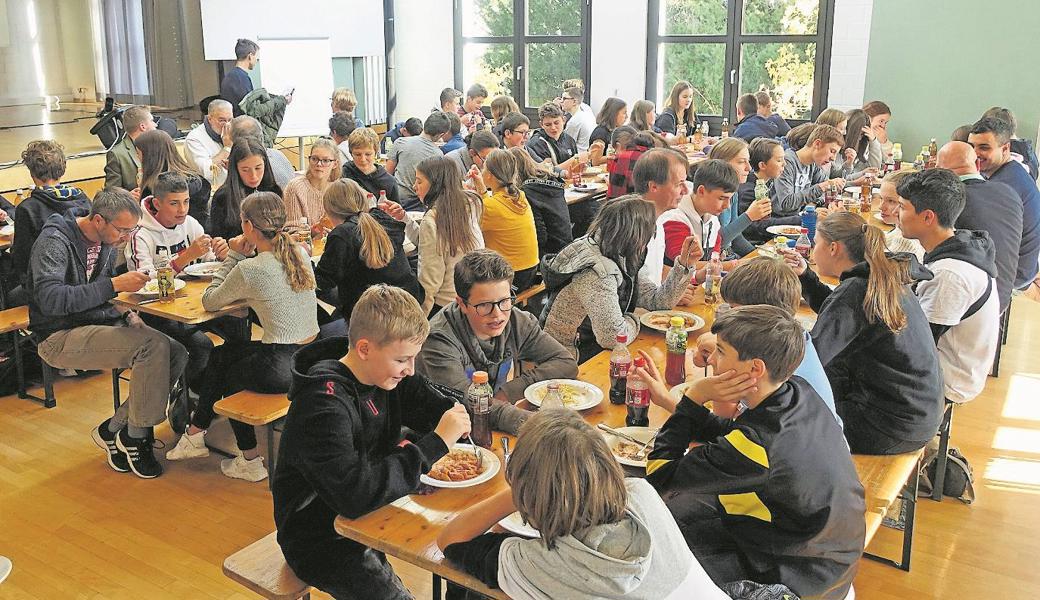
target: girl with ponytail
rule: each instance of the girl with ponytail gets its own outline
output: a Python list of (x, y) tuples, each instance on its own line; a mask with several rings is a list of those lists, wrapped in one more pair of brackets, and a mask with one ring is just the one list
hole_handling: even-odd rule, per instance
[[(214, 349), (200, 379), (198, 404), (187, 430), (167, 456), (169, 461), (208, 456), (204, 435), (214, 416), (213, 405), (222, 398), (246, 390), (262, 393), (287, 393), (291, 380), (291, 357), (297, 350), (317, 337), (318, 330), (314, 275), (306, 251), (285, 232), (286, 212), (281, 198), (277, 193), (261, 191), (248, 194), (241, 203), (240, 223), (242, 234), (230, 240), (228, 256), (203, 294), (202, 303), (206, 310), (215, 311), (235, 302), (244, 302), (257, 316), (263, 331), (263, 339), (256, 341), (231, 339)], [(268, 474), (257, 447), (253, 426), (232, 420), (231, 424), (241, 456), (221, 461), (221, 470), (227, 476), (254, 482), (267, 478)], [(188, 373), (189, 378), (200, 377), (195, 373)]]
[(505, 150), (496, 149), (490, 153), (484, 163), (481, 177), (489, 192), (484, 198), (484, 211), (480, 222), (486, 248), (497, 251), (508, 261), (515, 271), (514, 284), (519, 290), (527, 289), (533, 281), (539, 260), (539, 251), (534, 217), (532, 209), (520, 187), (517, 161), (511, 153)]
[(912, 254), (887, 255), (883, 231), (867, 224), (861, 216), (841, 211), (830, 214), (818, 224), (812, 255), (820, 276), (840, 279), (833, 291), (796, 254), (787, 253), (784, 258), (801, 279), (803, 296), (819, 317), (811, 333), (813, 343), (832, 385), (837, 411), (844, 423), (844, 433), (853, 453), (869, 454), (899, 454), (922, 448), (936, 435), (943, 409), (943, 389), (936, 349), (928, 322), (909, 285), (915, 281), (931, 279), (933, 274), (919, 264)]
[(405, 224), (394, 219), (378, 208), (370, 208), (364, 190), (353, 180), (341, 179), (329, 185), (323, 196), (324, 213), (332, 225), (323, 255), (315, 270), (318, 288), (322, 293), (338, 289), (338, 308), (343, 318), (348, 321), (355, 305), (364, 291), (372, 285), (382, 283), (402, 288), (422, 303), (424, 293), (409, 265), (403, 247), (405, 235)]

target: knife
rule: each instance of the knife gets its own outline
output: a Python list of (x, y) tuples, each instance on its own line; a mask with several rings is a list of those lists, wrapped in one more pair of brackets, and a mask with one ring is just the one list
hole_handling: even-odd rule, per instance
[(509, 438), (502, 436), (501, 441), (503, 452), (503, 461), (506, 468), (508, 468), (508, 466), (511, 454), (509, 446)]
[(647, 442), (637, 439), (622, 432), (616, 430), (602, 423), (601, 423), (596, 426), (602, 430), (613, 435), (625, 440), (636, 444), (642, 446)]

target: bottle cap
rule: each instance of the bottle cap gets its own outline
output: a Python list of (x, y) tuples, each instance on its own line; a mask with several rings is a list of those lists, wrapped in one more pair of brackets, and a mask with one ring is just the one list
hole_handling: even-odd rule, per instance
[(808, 228), (803, 227), (802, 229), (801, 227), (801, 233), (804, 234), (808, 234)]
[(618, 333), (616, 336), (616, 342), (621, 343), (627, 343), (627, 334), (625, 333)]
[(720, 252), (716, 250), (711, 253), (711, 259), (714, 260), (720, 258)]
[(643, 367), (644, 369), (646, 366), (646, 362), (644, 358), (641, 356), (639, 356), (635, 358), (633, 362), (633, 366), (637, 368)]
[(805, 208), (805, 212), (810, 213), (816, 213), (815, 206), (811, 205), (807, 205)]
[(472, 376), (472, 382), (475, 384), (486, 384), (488, 381), (488, 376), (487, 372), (483, 371), (475, 371)]
[(676, 315), (671, 317), (669, 323), (671, 327), (677, 327), (682, 328), (685, 324), (685, 319), (681, 316)]
[(547, 389), (550, 390), (559, 390), (560, 386), (559, 382), (558, 381), (550, 380), (547, 384)]

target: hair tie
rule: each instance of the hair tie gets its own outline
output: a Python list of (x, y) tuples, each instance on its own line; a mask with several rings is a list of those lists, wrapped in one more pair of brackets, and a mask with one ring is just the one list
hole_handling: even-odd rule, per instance
[(867, 232), (869, 225), (865, 223), (861, 225), (861, 232), (865, 234)]

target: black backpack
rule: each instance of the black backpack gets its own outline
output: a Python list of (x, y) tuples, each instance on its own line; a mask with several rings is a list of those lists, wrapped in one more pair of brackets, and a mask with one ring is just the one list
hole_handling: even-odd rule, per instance
[[(975, 499), (973, 469), (961, 452), (956, 448), (950, 447), (947, 452), (947, 457), (943, 487), (943, 495), (955, 498), (967, 504), (973, 503)], [(930, 446), (926, 448), (920, 472), (919, 489), (919, 496), (931, 496), (936, 475), (938, 452), (938, 448)]]

